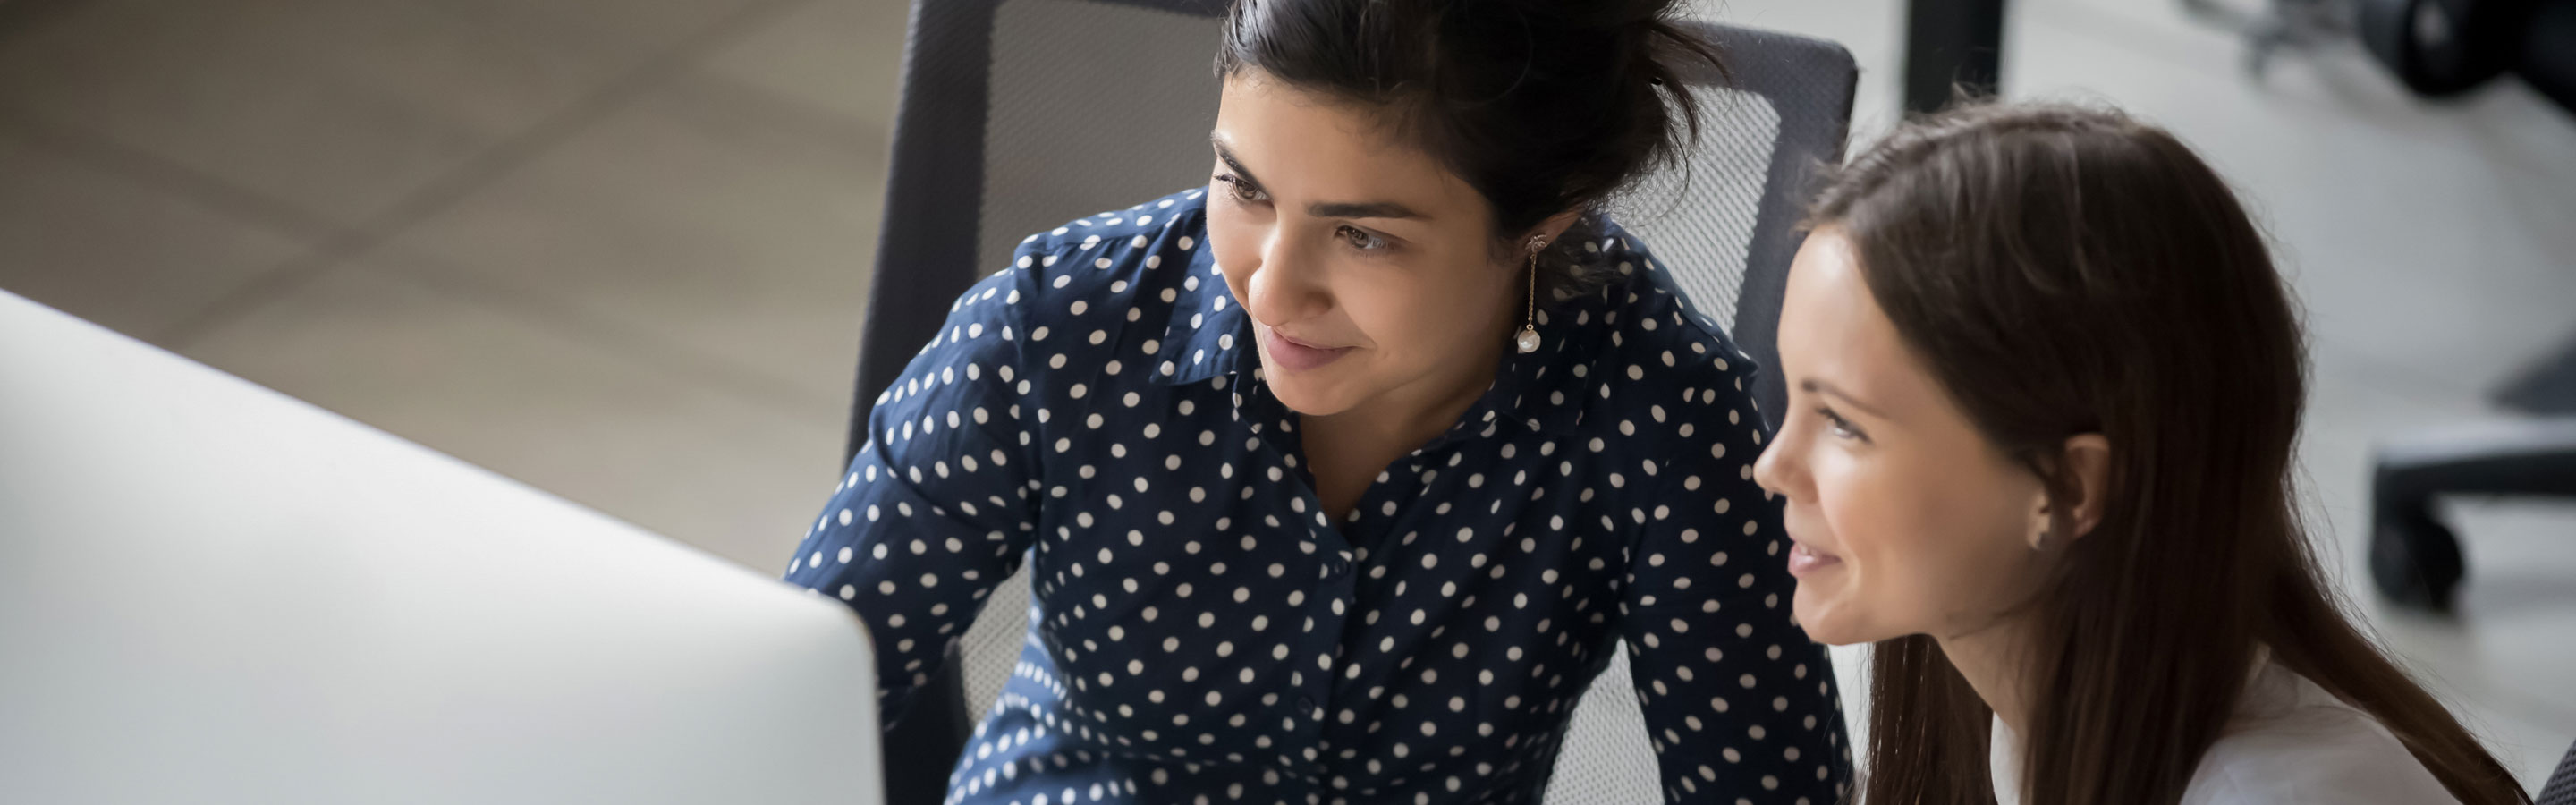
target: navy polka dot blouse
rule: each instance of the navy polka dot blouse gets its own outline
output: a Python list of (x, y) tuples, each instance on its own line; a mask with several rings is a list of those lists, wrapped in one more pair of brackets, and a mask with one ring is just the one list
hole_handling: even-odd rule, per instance
[(1204, 249), (1203, 190), (1193, 190), (1029, 237), (1008, 265), (958, 298), (944, 328), (875, 403), (867, 442), (798, 551), (787, 579), (847, 603), (867, 624), (879, 651), (884, 713), (895, 719), (997, 586), (1026, 570), (1037, 612), (1020, 663), (952, 774), (951, 803), (1535, 803), (1545, 788), (1576, 701), (1622, 640), (1671, 802), (1835, 803), (1849, 782), (1847, 749), (1827, 655), (1791, 621), (1778, 510), (1749, 478), (1765, 434), (1747, 391), (1752, 368), (1711, 320), (1693, 310), (1649, 253), (1613, 224), (1586, 245), (1618, 269), (1611, 286), (1541, 313), (1542, 350), (1506, 356), (1491, 388), (1451, 430), (1385, 469), (1354, 512), (1325, 513), (1304, 469), (1297, 418), (1265, 388), (1250, 323)]

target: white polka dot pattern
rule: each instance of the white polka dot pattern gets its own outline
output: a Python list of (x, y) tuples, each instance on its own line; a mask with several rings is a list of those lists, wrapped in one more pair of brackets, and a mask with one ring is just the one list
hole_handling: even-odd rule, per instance
[(1295, 416), (1268, 393), (1244, 316), (1203, 249), (1202, 191), (1194, 190), (1031, 236), (1008, 266), (959, 298), (943, 331), (877, 401), (865, 445), (795, 554), (786, 578), (850, 605), (876, 638), (886, 714), (893, 719), (996, 588), (1030, 559), (1033, 616), (1021, 662), (954, 771), (950, 802), (1026, 805), (1090, 802), (1534, 802), (1545, 788), (1573, 706), (1622, 640), (1668, 798), (1675, 802), (1835, 802), (1847, 786), (1849, 762), (1826, 653), (1791, 622), (1777, 510), (1748, 478), (1764, 433), (1746, 390), (1752, 369), (1712, 321), (1692, 310), (1651, 256), (1611, 224), (1587, 247), (1620, 272), (1607, 290), (1547, 310), (1539, 353), (1506, 355), (1493, 386), (1453, 429), (1389, 466), (1351, 513), (1325, 513), (1306, 476)]

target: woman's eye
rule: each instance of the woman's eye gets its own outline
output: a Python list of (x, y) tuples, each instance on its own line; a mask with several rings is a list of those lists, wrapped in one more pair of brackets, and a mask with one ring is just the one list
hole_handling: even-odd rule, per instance
[(1337, 233), (1353, 247), (1365, 251), (1372, 251), (1385, 248), (1387, 244), (1383, 239), (1359, 229), (1345, 225), (1339, 228)]
[(1830, 409), (1820, 407), (1815, 411), (1829, 422), (1830, 432), (1838, 438), (1849, 439), (1861, 439), (1865, 438), (1851, 423)]
[(1266, 193), (1237, 177), (1227, 174), (1220, 174), (1213, 178), (1229, 185), (1229, 192), (1236, 201), (1247, 203), (1257, 203), (1268, 200)]

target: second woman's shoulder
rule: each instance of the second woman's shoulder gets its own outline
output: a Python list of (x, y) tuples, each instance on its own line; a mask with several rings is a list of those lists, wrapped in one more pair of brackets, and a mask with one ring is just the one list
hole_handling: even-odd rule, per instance
[(2455, 803), (2455, 799), (2403, 744), (2376, 719), (2284, 667), (2269, 664), (2252, 679), (2223, 737), (2206, 752), (2181, 801), (2187, 805), (2243, 805), (2285, 803)]

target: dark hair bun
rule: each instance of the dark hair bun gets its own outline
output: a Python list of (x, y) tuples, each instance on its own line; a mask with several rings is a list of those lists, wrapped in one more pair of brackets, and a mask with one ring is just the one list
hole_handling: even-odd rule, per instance
[[(1477, 189), (1492, 206), (1497, 237), (1512, 240), (1562, 211), (1594, 209), (1614, 193), (1674, 158), (1697, 133), (1698, 108), (1676, 69), (1685, 59), (1718, 64), (1716, 51), (1678, 26), (1676, 0), (1233, 0), (1216, 66), (1221, 77), (1253, 68), (1294, 85), (1376, 108), (1393, 125)], [(1575, 249), (1551, 249), (1560, 285), (1576, 278)]]

